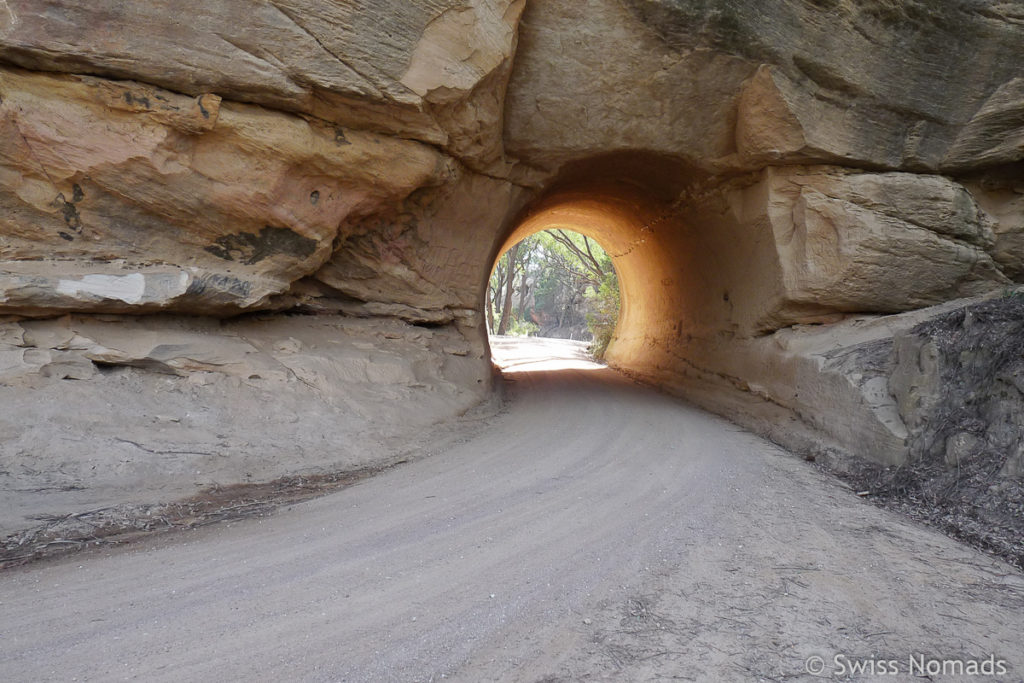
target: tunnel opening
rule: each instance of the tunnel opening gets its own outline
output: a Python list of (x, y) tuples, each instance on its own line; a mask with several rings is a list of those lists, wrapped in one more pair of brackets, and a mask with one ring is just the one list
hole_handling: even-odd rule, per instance
[[(566, 164), (556, 180), (537, 198), (516, 214), (506, 234), (492, 254), (492, 266), (481, 297), (487, 332), (497, 332), (501, 319), (494, 320), (493, 295), (501, 275), (510, 273), (502, 264), (508, 253), (524, 242), (545, 234), (574, 235), (584, 253), (587, 245), (599, 245), (616, 278), (619, 306), (615, 320), (595, 346), (599, 357), (613, 367), (639, 371), (662, 364), (658, 356), (669, 341), (674, 342), (687, 322), (682, 317), (702, 307), (686, 301), (684, 294), (704, 291), (700, 283), (687, 279), (687, 273), (695, 273), (694, 251), (686, 241), (693, 235), (686, 231), (678, 213), (682, 189), (698, 180), (703, 174), (674, 159), (652, 153), (634, 152), (605, 155)], [(508, 322), (503, 328), (507, 333), (513, 326)], [(508, 293), (507, 281), (502, 292)], [(582, 334), (564, 335), (579, 338)]]
[(582, 232), (553, 224), (547, 228), (526, 236), (506, 249), (495, 262), (485, 293), (485, 319), (492, 362), (505, 373), (524, 371), (591, 370), (599, 368), (616, 329), (621, 308), (619, 280), (610, 255), (597, 240)]
[(506, 250), (495, 263), (487, 288), (484, 305), (487, 328), (492, 341), (495, 336), (535, 337), (587, 342), (595, 359), (601, 360), (614, 333), (620, 310), (620, 294), (618, 277), (610, 256), (599, 242), (582, 233), (558, 227), (552, 227), (526, 237)]

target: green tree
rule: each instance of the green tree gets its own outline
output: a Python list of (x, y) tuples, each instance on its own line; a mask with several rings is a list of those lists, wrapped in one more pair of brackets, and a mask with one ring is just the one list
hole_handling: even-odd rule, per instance
[[(488, 329), (495, 333), (529, 334), (535, 331), (544, 336), (577, 337), (588, 332), (594, 341), (592, 349), (596, 357), (602, 357), (613, 335), (619, 309), (620, 299), (618, 280), (610, 257), (595, 241), (581, 234), (559, 228), (539, 233), (513, 246), (499, 260), (491, 277), (487, 298)], [(512, 305), (518, 295), (518, 306)]]

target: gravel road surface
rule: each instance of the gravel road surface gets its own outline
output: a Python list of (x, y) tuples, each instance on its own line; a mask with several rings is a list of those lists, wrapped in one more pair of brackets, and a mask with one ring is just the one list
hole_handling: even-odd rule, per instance
[(818, 680), (812, 674), (849, 680), (917, 680), (918, 665), (934, 680), (963, 680), (969, 667), (1001, 666), (1009, 682), (1024, 678), (1024, 577), (1009, 566), (865, 502), (813, 467), (729, 423), (579, 359), (580, 344), (502, 341), (494, 344), (506, 367), (507, 403), (498, 415), (454, 424), (412, 461), (339, 492), (281, 510), (275, 515), (151, 539), (123, 548), (97, 550), (0, 573), (0, 681), (503, 681)]

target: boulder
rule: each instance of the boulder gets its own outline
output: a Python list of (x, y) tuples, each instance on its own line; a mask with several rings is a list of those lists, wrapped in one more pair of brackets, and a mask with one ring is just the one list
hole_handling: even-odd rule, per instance
[[(916, 205), (890, 205), (886, 213), (857, 203), (848, 191), (827, 193), (828, 188), (772, 173), (769, 215), (778, 253), (785, 293), (779, 309), (783, 316), (788, 306), (819, 306), (843, 312), (894, 312), (919, 308), (951, 299), (983, 293), (1008, 283), (986, 252), (978, 247), (951, 239), (920, 224), (927, 211)], [(946, 205), (952, 213), (956, 206)]]
[[(943, 177), (901, 173), (858, 173), (834, 167), (788, 167), (770, 169), (754, 177), (731, 182), (696, 196), (685, 210), (686, 220), (705, 234), (697, 240), (717, 255), (714, 276), (729, 293), (731, 326), (746, 334), (768, 331), (798, 323), (825, 322), (837, 313), (890, 313), (915, 309), (952, 299), (990, 292), (1009, 283), (984, 248), (993, 246), (992, 228), (965, 188)], [(727, 245), (738, 242), (746, 245), (742, 250)]]

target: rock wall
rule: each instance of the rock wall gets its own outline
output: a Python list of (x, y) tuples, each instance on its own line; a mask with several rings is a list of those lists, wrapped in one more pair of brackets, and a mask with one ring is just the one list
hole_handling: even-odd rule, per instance
[[(635, 245), (616, 265), (622, 275), (638, 252), (670, 252), (668, 262), (650, 253), (643, 257), (646, 275), (624, 288), (643, 291), (643, 303), (626, 305), (609, 357), (616, 366), (736, 418), (745, 411), (749, 423), (800, 450), (832, 449), (898, 464), (913, 456), (911, 432), (887, 383), (876, 377), (873, 355), (844, 355), (840, 372), (823, 353), (849, 343), (832, 335), (851, 334), (845, 319), (871, 320), (882, 341), (906, 323), (885, 316), (967, 297), (1000, 294), (1020, 280), (1022, 113), (1019, 79), (1024, 47), (1019, 39), (1020, 9), (1009, 3), (941, 2), (703, 2), (590, 0), (584, 3), (531, 2), (520, 24), (520, 46), (507, 97), (505, 149), (521, 161), (522, 179), (552, 171), (585, 176), (588, 164), (603, 181), (646, 186), (655, 216), (620, 222)], [(599, 163), (603, 155), (639, 150), (669, 156), (676, 166), (667, 173), (661, 160), (648, 159), (651, 173)], [(804, 324), (823, 325), (821, 348), (793, 349), (788, 330)], [(1024, 435), (1024, 422), (1014, 417), (1010, 429)], [(971, 389), (985, 395), (993, 388), (976, 382)]]
[(147, 317), (70, 315), (50, 319), (0, 323), (0, 483), (5, 503), (0, 514), (0, 535), (40, 524), (37, 515), (59, 516), (125, 503), (151, 503), (189, 497), (198, 490), (386, 464), (415, 451), (433, 424), (469, 410), (481, 401), (479, 361), (461, 334), (449, 328), (427, 329), (391, 319), (359, 319), (330, 316), (259, 316), (228, 320), (160, 315)]
[(131, 82), (116, 82), (89, 77), (36, 74), (9, 69), (0, 71), (3, 113), (0, 154), (5, 170), (2, 193), (4, 245), (3, 306), (10, 313), (27, 314), (90, 310), (128, 312), (163, 310), (213, 314), (265, 308), (293, 282), (316, 271), (330, 257), (336, 241), (346, 240), (348, 223), (396, 203), (422, 185), (442, 182), (445, 159), (430, 146), (376, 134), (339, 128), (206, 95), (194, 98)]
[(1018, 331), (1021, 291), (1018, 286), (1007, 294), (954, 301), (905, 313), (883, 316), (850, 316), (833, 324), (794, 325), (760, 337), (714, 341), (696, 338), (675, 345), (656, 348), (647, 357), (647, 364), (624, 368), (639, 379), (656, 382), (814, 459), (824, 459), (832, 469), (843, 470), (850, 454), (889, 466), (923, 460), (956, 466), (957, 460), (984, 454), (1000, 464), (1004, 476), (1017, 476), (1022, 430), (1020, 406), (1024, 396), (1019, 387), (1021, 352)]
[(371, 130), (446, 147), (467, 160), (485, 164), (500, 155), (500, 94), (514, 48), (515, 28), (524, 0), (429, 0), (425, 2), (318, 2), (307, 0), (124, 3), (108, 0), (83, 5), (69, 0), (7, 0), (0, 14), (0, 58), (26, 69), (97, 75), (120, 80), (137, 80), (191, 96), (214, 93), (228, 100), (258, 104), (269, 109), (308, 115), (340, 126)]
[[(748, 280), (747, 289), (740, 297), (731, 297), (730, 318), (725, 326), (745, 336), (771, 331), (797, 323), (826, 322), (837, 313), (877, 312), (886, 313), (911, 310), (948, 300), (992, 291), (1011, 283), (993, 260), (994, 238), (989, 219), (964, 187), (941, 176), (903, 173), (866, 173), (842, 167), (775, 167), (694, 195), (682, 211), (685, 220), (712, 234), (706, 249), (728, 254), (728, 239), (755, 243), (762, 253), (727, 262), (720, 275), (723, 290), (734, 290)], [(761, 272), (751, 270), (752, 262), (763, 264)], [(707, 330), (722, 329), (722, 323), (712, 323)]]
[[(1024, 155), (1015, 141), (1024, 104), (1017, 67), (1024, 58), (1012, 5), (981, 6), (964, 0), (926, 7), (916, 2), (852, 3), (590, 0), (584, 3), (512, 2), (349, 3), (270, 2), (202, 5), (6, 1), (0, 26), (2, 114), (3, 310), (20, 315), (65, 311), (174, 311), (220, 315), (325, 303), (434, 324), (473, 317), (488, 262), (530, 199), (557, 185), (571, 167), (613, 153), (652, 153), (671, 159), (679, 170), (663, 193), (675, 213), (695, 230), (759, 231), (725, 222), (769, 222), (778, 235), (799, 224), (795, 241), (777, 248), (783, 283), (777, 300), (737, 328), (764, 331), (821, 312), (894, 312), (976, 293), (1017, 273), (1018, 189), (989, 177)], [(910, 264), (921, 291), (889, 292), (875, 277)], [(766, 214), (721, 219), (723, 205), (746, 210), (757, 192), (768, 193)], [(814, 265), (833, 231), (854, 238)], [(972, 196), (939, 172), (961, 174)], [(884, 257), (895, 250), (906, 253), (900, 265)], [(900, 170), (873, 178), (856, 171)], [(854, 283), (846, 294), (834, 292), (841, 280)], [(947, 215), (929, 213), (933, 199)]]
[[(450, 383), (481, 399), (492, 379), (480, 306), (491, 265), (504, 244), (549, 226), (572, 226), (598, 238), (614, 256), (626, 302), (609, 356), (615, 365), (729, 412), (748, 399), (776, 406), (833, 447), (896, 463), (915, 454), (915, 419), (895, 409), (897, 390), (871, 379), (872, 354), (830, 355), (807, 341), (813, 324), (827, 341), (866, 324), (884, 342), (920, 309), (968, 297), (997, 295), (1024, 278), (1024, 78), (1023, 13), (1015, 3), (968, 0), (820, 0), (581, 0), (431, 0), (417, 3), (286, 0), (203, 3), (7, 0), (0, 5), (0, 316), (19, 326), (74, 313), (77, 326), (109, 316), (199, 316), (174, 320), (217, 347), (236, 343), (221, 320), (259, 314), (265, 325), (327, 325), (363, 357), (353, 367), (374, 366), (379, 337), (365, 338), (359, 324), (380, 324), (445, 342), (423, 346), (435, 370), (430, 385)], [(5, 382), (26, 393), (104, 377), (92, 367), (108, 363), (91, 336), (28, 347), (18, 330), (4, 334)], [(153, 348), (122, 353), (138, 371), (208, 372), (205, 366)], [(146, 340), (173, 319), (141, 317), (124, 329)], [(718, 387), (709, 395), (686, 378)]]
[(1024, 408), (1024, 293), (1019, 292), (994, 300), (963, 307), (934, 317), (896, 336), (893, 346), (894, 367), (889, 380), (889, 387), (909, 432), (910, 457), (916, 460), (941, 461), (953, 468), (979, 453), (996, 454), (1004, 475), (1019, 476), (1024, 473), (1024, 442), (1021, 425)]
[(665, 150), (711, 171), (808, 161), (919, 171), (958, 172), (1020, 161), (1020, 115), (1022, 107), (1019, 64), (1024, 57), (1024, 46), (1019, 39), (1020, 10), (1015, 3), (984, 3), (971, 0), (888, 0), (804, 2), (800, 0), (748, 2), (741, 0), (589, 0), (572, 4), (542, 0), (528, 5), (520, 29), (520, 43), (507, 104), (506, 147), (510, 152), (546, 166), (593, 151), (623, 148)]

